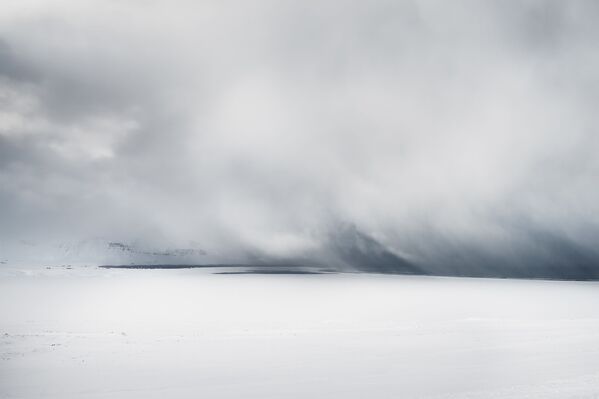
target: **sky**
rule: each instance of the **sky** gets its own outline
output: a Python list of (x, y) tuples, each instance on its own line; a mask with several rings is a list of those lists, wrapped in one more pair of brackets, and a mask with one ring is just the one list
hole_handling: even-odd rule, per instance
[(374, 265), (392, 262), (433, 274), (476, 275), (599, 277), (599, 11), (596, 1), (336, 1), (156, 1), (4, 0), (0, 5), (0, 246), (6, 254), (15, 242), (52, 243), (100, 238), (151, 248), (200, 248), (218, 258), (307, 259), (376, 270)]

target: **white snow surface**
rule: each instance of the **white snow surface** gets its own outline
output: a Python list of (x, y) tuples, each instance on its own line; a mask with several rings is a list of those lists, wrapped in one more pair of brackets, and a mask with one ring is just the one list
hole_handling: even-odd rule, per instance
[(281, 275), (216, 275), (213, 269), (167, 270), (110, 270), (78, 265), (53, 268), (0, 265), (0, 398), (433, 398), (599, 398), (599, 283), (400, 276), (361, 274)]

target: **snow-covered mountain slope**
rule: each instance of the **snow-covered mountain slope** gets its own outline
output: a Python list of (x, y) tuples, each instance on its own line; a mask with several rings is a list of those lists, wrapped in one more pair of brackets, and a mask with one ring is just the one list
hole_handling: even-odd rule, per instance
[(210, 256), (207, 252), (195, 245), (183, 248), (175, 247), (152, 247), (132, 242), (124, 242), (102, 238), (93, 238), (93, 239), (53, 242), (37, 242), (21, 240), (0, 246), (1, 261), (6, 263), (29, 264), (47, 263), (52, 264), (65, 263), (114, 264), (146, 264), (162, 263), (166, 264), (189, 263), (208, 263), (216, 260), (215, 256)]

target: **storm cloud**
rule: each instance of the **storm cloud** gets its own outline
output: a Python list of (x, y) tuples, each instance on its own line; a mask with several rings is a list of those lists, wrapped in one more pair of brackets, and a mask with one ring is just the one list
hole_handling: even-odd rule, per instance
[(593, 1), (265, 1), (7, 1), (0, 8), (0, 249), (12, 254), (15, 242), (45, 243), (94, 239), (132, 243), (145, 248), (200, 248), (218, 260), (274, 259), (324, 263), (363, 270), (451, 275), (599, 278), (599, 4)]

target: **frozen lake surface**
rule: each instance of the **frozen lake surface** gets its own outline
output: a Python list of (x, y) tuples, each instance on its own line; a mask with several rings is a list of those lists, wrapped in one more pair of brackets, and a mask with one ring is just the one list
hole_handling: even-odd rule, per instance
[(29, 268), (0, 265), (0, 398), (292, 398), (599, 398), (599, 282), (574, 282), (444, 278), (358, 274), (213, 274), (216, 270), (123, 270), (88, 267)]

